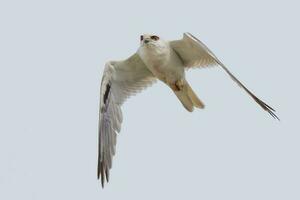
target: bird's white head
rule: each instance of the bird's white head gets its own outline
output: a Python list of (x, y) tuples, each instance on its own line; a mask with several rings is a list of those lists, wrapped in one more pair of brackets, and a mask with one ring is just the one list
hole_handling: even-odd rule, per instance
[(167, 61), (170, 54), (170, 49), (168, 43), (161, 39), (159, 36), (155, 35), (148, 34), (144, 34), (140, 36), (140, 46), (137, 52), (140, 57), (147, 66), (158, 65), (162, 65)]
[(165, 45), (165, 43), (159, 36), (150, 34), (144, 34), (140, 36), (140, 46), (143, 47), (151, 48), (152, 47), (164, 47)]

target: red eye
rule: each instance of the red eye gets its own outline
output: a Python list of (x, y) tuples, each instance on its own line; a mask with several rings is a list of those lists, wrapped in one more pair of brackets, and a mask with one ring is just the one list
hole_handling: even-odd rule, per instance
[(156, 41), (159, 40), (159, 37), (155, 35), (154, 35), (150, 37), (151, 39)]
[(140, 38), (141, 42), (144, 38), (143, 35), (141, 35)]

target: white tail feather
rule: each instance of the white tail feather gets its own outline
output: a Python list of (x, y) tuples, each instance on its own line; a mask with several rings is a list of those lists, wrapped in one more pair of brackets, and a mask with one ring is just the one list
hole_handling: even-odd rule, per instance
[(204, 108), (204, 104), (202, 102), (197, 96), (192, 89), (186, 80), (184, 80), (184, 82), (183, 86), (180, 91), (174, 90), (173, 90), (176, 95), (181, 102), (184, 107), (190, 112), (192, 112), (194, 109), (194, 107), (200, 108)]

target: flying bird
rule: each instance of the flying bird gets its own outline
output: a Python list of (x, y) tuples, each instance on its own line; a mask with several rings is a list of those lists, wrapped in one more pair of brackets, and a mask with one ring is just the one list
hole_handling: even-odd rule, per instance
[(158, 80), (166, 84), (174, 93), (187, 111), (192, 112), (194, 108), (204, 108), (204, 103), (200, 100), (191, 87), (185, 77), (185, 70), (193, 68), (202, 68), (210, 66), (220, 66), (246, 93), (250, 95), (259, 106), (266, 111), (273, 117), (280, 120), (275, 114), (275, 110), (257, 97), (238, 80), (212, 52), (206, 45), (190, 33), (184, 33), (182, 40), (166, 41), (156, 35), (144, 34), (140, 36), (140, 46), (136, 52), (126, 60), (116, 61), (110, 61), (106, 63), (102, 79), (100, 93), (99, 131), (98, 173), (97, 171), (98, 180), (101, 177), (101, 184), (104, 188), (104, 181), (109, 182), (109, 171), (112, 166), (112, 159), (116, 151), (116, 145), (117, 133), (119, 133), (121, 128), (122, 118), (121, 106), (127, 98), (137, 93), (150, 86)]

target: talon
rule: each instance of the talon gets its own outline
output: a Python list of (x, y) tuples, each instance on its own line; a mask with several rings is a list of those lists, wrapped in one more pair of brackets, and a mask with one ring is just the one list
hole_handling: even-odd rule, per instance
[(175, 82), (170, 84), (171, 88), (175, 91), (179, 91), (183, 89), (184, 85), (184, 84), (183, 80), (179, 80)]
[(184, 83), (182, 79), (177, 81), (176, 80), (175, 84), (178, 89), (178, 90), (182, 90), (184, 86)]

